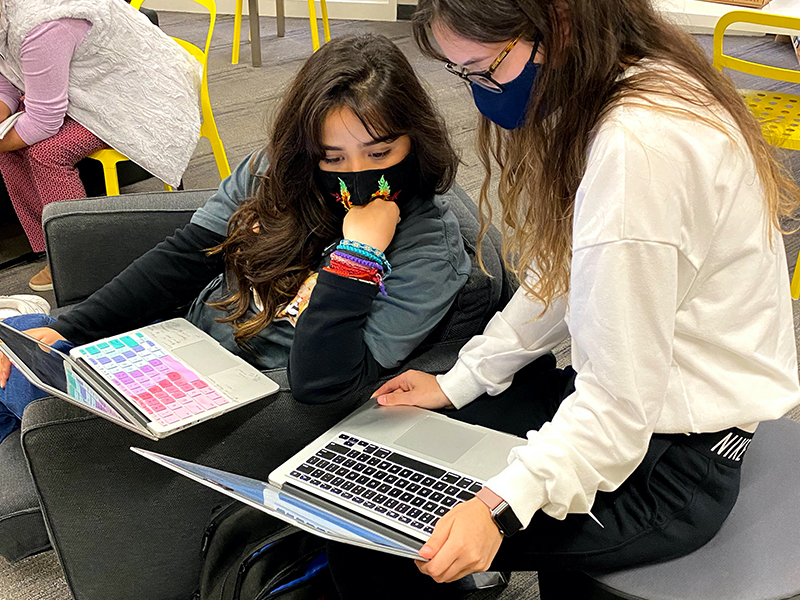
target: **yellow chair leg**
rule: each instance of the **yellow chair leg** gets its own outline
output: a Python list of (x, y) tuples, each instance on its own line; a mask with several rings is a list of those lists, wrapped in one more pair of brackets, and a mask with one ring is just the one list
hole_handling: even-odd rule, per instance
[(216, 164), (217, 165), (221, 180), (223, 180), (229, 176), (230, 176), (231, 172), (228, 160), (223, 146), (221, 140), (218, 135), (215, 137), (209, 137), (207, 138), (211, 144)]
[(238, 64), (239, 60), (240, 43), (241, 25), (243, 9), (243, 0), (236, 0), (234, 24), (234, 31), (232, 55), (232, 64)]
[(330, 33), (329, 21), (326, 0), (320, 0), (323, 23), (324, 34), (325, 42), (329, 42), (331, 38)]
[(798, 259), (792, 279), (790, 288), (790, 292), (793, 299), (797, 300), (800, 296), (800, 253)]
[(106, 188), (106, 195), (109, 196), (119, 195), (120, 193), (116, 163), (107, 163), (103, 162), (104, 179)]
[(312, 42), (313, 49), (316, 53), (320, 46), (318, 29), (315, 6), (315, 0), (308, 0), (309, 10), (309, 17), (311, 30)]

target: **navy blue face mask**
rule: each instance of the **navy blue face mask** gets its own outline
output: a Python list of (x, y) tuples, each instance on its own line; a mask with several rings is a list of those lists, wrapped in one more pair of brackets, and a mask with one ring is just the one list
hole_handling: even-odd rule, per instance
[(539, 44), (535, 44), (530, 58), (523, 70), (515, 79), (503, 84), (503, 93), (493, 92), (477, 84), (470, 83), (475, 104), (481, 114), (501, 127), (510, 130), (518, 128), (524, 123), (530, 98), (533, 93), (535, 81), (540, 65), (532, 62)]

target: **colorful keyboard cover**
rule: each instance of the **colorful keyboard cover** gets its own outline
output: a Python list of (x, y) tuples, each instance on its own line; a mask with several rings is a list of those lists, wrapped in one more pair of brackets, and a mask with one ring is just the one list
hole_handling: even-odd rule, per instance
[(79, 348), (79, 352), (101, 375), (123, 394), (150, 419), (164, 427), (178, 426), (186, 420), (196, 421), (194, 416), (213, 411), (230, 402), (197, 374), (170, 355), (144, 333), (136, 332)]

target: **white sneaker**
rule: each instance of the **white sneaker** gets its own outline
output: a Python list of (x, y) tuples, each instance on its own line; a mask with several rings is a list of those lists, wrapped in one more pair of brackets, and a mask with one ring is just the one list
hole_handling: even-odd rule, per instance
[(49, 314), (51, 309), (49, 303), (43, 298), (36, 295), (21, 294), (10, 296), (0, 296), (0, 320), (13, 316), (28, 314)]

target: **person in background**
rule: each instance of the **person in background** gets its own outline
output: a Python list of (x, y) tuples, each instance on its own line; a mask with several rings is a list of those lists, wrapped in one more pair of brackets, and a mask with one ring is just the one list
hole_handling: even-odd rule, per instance
[[(199, 137), (199, 88), (202, 69), (197, 61), (132, 7), (118, 0), (0, 0), (0, 122), (20, 111), (22, 115), (0, 141), (0, 171), (18, 217), (34, 252), (45, 252), (41, 220), (44, 206), (52, 202), (85, 197), (85, 191), (74, 164), (97, 150), (111, 146), (167, 182), (177, 186)], [(52, 277), (47, 265), (31, 279), (29, 286), (36, 291), (52, 290)]]
[[(111, 282), (54, 322), (43, 315), (26, 315), (5, 321), (46, 342), (82, 344), (129, 330), (178, 313), (215, 338), (222, 346), (261, 369), (287, 367), (293, 397), (308, 403), (334, 402), (377, 380), (381, 373), (400, 364), (444, 317), (467, 279), (471, 268), (457, 220), (443, 194), (452, 186), (458, 162), (443, 122), (403, 53), (383, 35), (340, 37), (326, 44), (305, 63), (282, 98), (266, 148), (247, 157), (186, 226), (137, 260)], [(20, 389), (21, 375), (0, 356), (0, 439), (18, 425), (20, 415), (35, 394)]]
[[(438, 377), (410, 370), (375, 391), (379, 404), (454, 410), (452, 417), (526, 437), (509, 455), (508, 466), (486, 481), (476, 495), (443, 515), (419, 554), (429, 562), (406, 560), (331, 543), (327, 557), (341, 598), (450, 598), (459, 592), (447, 583), (476, 571), (607, 572), (686, 555), (715, 536), (737, 500), (742, 462), (759, 421), (779, 418), (800, 401), (800, 391), (787, 262), (780, 225), (799, 206), (800, 190), (782, 171), (760, 129), (729, 79), (717, 71), (689, 35), (660, 18), (648, 0), (420, 0), (414, 16), (415, 37), (427, 54), (441, 60), (450, 72), (468, 81), (481, 116), (478, 139), (487, 177), (481, 200), (485, 207), (492, 167), (498, 165), (499, 197), (507, 245), (518, 259), (511, 264), (523, 284), (506, 307), (463, 348), (453, 369)], [(549, 351), (570, 336), (573, 366), (559, 370)]]

